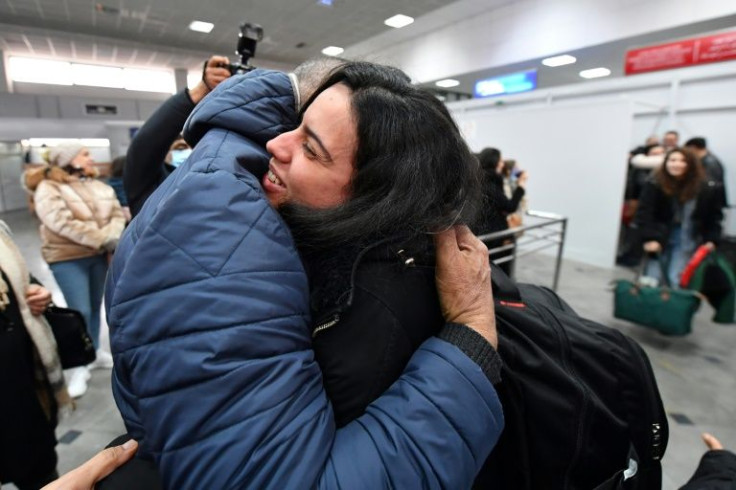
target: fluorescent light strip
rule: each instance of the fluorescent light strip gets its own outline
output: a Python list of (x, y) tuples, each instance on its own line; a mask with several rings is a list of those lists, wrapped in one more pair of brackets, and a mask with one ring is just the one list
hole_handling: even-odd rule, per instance
[(328, 56), (337, 56), (343, 53), (344, 49), (341, 47), (332, 46), (328, 46), (322, 50), (322, 53)]
[(169, 93), (173, 94), (176, 90), (174, 77), (172, 73), (167, 71), (158, 71), (141, 69), (123, 68), (123, 81), (125, 90), (130, 90), (152, 92)]
[(384, 23), (385, 25), (396, 28), (401, 28), (411, 24), (414, 22), (414, 18), (401, 14), (397, 14), (385, 20)]
[(175, 80), (172, 72), (155, 70), (126, 68), (97, 65), (82, 64), (43, 59), (10, 57), (8, 61), (8, 72), (11, 79), (15, 82), (37, 83), (59, 85), (93, 86), (150, 92), (175, 93)]
[(449, 88), (458, 86), (461, 83), (457, 80), (451, 79), (446, 79), (435, 82), (436, 86), (444, 88)]
[(198, 32), (209, 33), (214, 29), (214, 24), (206, 22), (200, 21), (194, 21), (189, 24), (189, 29)]
[(60, 85), (65, 85), (69, 86), (73, 85), (73, 78), (71, 64), (67, 62), (30, 58), (10, 57), (8, 61), (8, 70), (11, 80), (17, 82), (36, 83)]
[(581, 78), (591, 79), (609, 76), (611, 74), (611, 70), (607, 68), (603, 67), (600, 67), (581, 71), (579, 74)]
[(110, 143), (109, 139), (103, 138), (83, 138), (79, 139), (73, 138), (30, 138), (25, 141), (28, 146), (35, 147), (40, 147), (44, 146), (51, 147), (67, 143), (78, 143), (87, 147), (110, 147)]
[(575, 57), (570, 55), (559, 55), (542, 60), (543, 65), (551, 67), (555, 67), (562, 66), (575, 63), (577, 61)]
[(89, 65), (72, 63), (71, 68), (74, 85), (93, 86), (97, 87), (120, 88), (124, 88), (123, 81), (123, 72), (122, 68), (94, 65)]

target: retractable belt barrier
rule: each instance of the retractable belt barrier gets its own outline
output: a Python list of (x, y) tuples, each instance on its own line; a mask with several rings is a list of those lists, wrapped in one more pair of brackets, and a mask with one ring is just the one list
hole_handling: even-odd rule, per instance
[(480, 240), (487, 244), (509, 238), (509, 242), (489, 249), (489, 255), (504, 251), (511, 251), (511, 254), (492, 260), (497, 265), (507, 262), (512, 261), (511, 278), (515, 276), (516, 259), (548, 248), (557, 247), (557, 251), (554, 270), (554, 276), (552, 289), (556, 291), (558, 286), (560, 273), (563, 250), (566, 235), (567, 217), (551, 213), (529, 210), (524, 214), (535, 222), (529, 224), (479, 236)]

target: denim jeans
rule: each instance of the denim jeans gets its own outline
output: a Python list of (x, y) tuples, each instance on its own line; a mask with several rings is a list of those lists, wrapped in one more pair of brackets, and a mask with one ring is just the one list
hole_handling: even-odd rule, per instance
[(69, 308), (80, 311), (86, 321), (88, 332), (97, 350), (99, 345), (100, 316), (104, 285), (108, 265), (106, 255), (102, 254), (97, 256), (58, 262), (49, 264), (54, 277), (62, 292)]
[[(667, 246), (663, 252), (659, 260), (663, 260), (667, 274), (667, 278), (671, 287), (678, 288), (679, 284), (680, 276), (695, 250), (696, 246), (695, 242), (689, 237), (689, 230), (683, 228), (679, 226), (674, 226), (670, 235)], [(645, 275), (659, 279), (662, 286), (662, 277), (660, 265), (656, 259), (652, 259), (648, 262)]]

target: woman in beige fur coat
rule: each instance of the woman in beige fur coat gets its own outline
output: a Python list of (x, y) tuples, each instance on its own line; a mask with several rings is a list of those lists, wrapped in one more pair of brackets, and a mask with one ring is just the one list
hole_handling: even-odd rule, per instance
[[(94, 178), (96, 171), (88, 150), (80, 144), (68, 143), (51, 149), (49, 155), (49, 166), (26, 174), (25, 181), (27, 188), (34, 192), (35, 211), (41, 221), (40, 231), (43, 257), (49, 265), (69, 307), (80, 311), (85, 319), (89, 333), (97, 350), (97, 360), (92, 367), (112, 367), (112, 360), (109, 354), (99, 349), (100, 313), (104, 282), (107, 270), (107, 255), (115, 249), (125, 224), (125, 217), (112, 187)], [(85, 366), (69, 372), (69, 392), (74, 397), (80, 396), (86, 391), (89, 372)]]
[(0, 394), (0, 484), (12, 482), (20, 489), (38, 489), (56, 477), (55, 427), (59, 410), (68, 410), (72, 404), (65, 385), (54, 336), (42, 314), (50, 302), (51, 294), (44, 287), (32, 283), (25, 263), (4, 222), (0, 221)]

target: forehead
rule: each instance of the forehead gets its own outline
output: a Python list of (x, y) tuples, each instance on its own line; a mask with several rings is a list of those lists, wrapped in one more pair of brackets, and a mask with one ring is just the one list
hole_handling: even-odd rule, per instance
[(341, 119), (352, 119), (352, 110), (350, 104), (351, 91), (348, 87), (342, 84), (337, 84), (328, 88), (318, 95), (306, 110), (304, 114), (304, 120), (310, 119), (314, 120), (332, 117), (337, 117)]
[(357, 148), (357, 128), (351, 104), (351, 90), (346, 86), (338, 83), (322, 92), (305, 111), (302, 123), (319, 138), (333, 158), (343, 155), (352, 159)]

